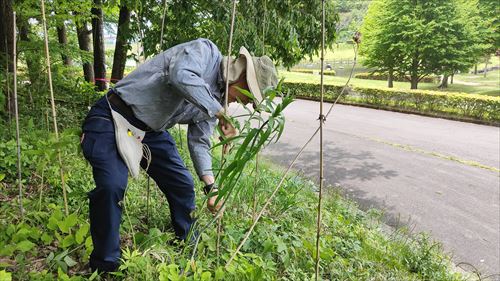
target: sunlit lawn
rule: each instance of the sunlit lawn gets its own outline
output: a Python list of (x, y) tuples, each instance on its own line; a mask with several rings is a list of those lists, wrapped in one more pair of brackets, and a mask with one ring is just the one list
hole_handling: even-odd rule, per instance
[[(460, 74), (455, 76), (455, 83), (449, 85), (449, 88), (443, 91), (450, 92), (459, 92), (490, 95), (493, 96), (500, 96), (499, 79), (500, 72), (498, 70), (488, 73), (485, 79), (482, 74), (475, 75), (471, 74)], [(293, 82), (314, 83), (320, 83), (320, 75), (283, 71), (279, 72), (280, 77), (285, 78), (285, 81)], [(361, 87), (378, 88), (387, 88), (387, 81), (383, 81), (351, 78), (350, 85)], [(325, 76), (324, 80), (326, 84), (335, 85), (344, 85), (348, 78), (347, 77)], [(438, 90), (438, 83), (419, 83), (419, 89), (426, 90)], [(394, 82), (394, 89), (410, 89), (410, 82)]]

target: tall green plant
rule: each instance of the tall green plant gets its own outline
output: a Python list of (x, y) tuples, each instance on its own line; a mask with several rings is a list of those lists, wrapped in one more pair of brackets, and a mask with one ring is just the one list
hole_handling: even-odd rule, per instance
[[(285, 123), (285, 118), (283, 114), (284, 109), (293, 101), (293, 97), (282, 92), (282, 80), (275, 88), (269, 89), (265, 92), (263, 101), (256, 105), (254, 111), (245, 106), (243, 107), (247, 113), (234, 117), (226, 117), (233, 123), (240, 133), (236, 137), (227, 138), (215, 145), (212, 149), (231, 144), (235, 145), (225, 157), (221, 168), (217, 171), (216, 182), (221, 188), (217, 191), (210, 194), (206, 197), (218, 195), (215, 205), (223, 198), (224, 202), (222, 207), (219, 213), (221, 213), (225, 204), (240, 193), (247, 185), (240, 185), (239, 182), (248, 163), (255, 158), (258, 153), (268, 144), (278, 141), (284, 129)], [(193, 232), (202, 232), (215, 222), (215, 217), (202, 227), (196, 226), (192, 228)], [(248, 91), (240, 89), (242, 93), (253, 99), (253, 95)], [(244, 119), (241, 123), (237, 119)], [(196, 250), (195, 246), (193, 258)]]

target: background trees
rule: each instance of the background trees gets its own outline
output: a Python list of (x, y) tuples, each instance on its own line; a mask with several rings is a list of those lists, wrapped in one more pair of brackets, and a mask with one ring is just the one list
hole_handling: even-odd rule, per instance
[[(200, 37), (209, 38), (217, 44), (223, 54), (227, 53), (231, 0), (218, 1), (214, 0), (142, 0), (138, 1), (118, 0), (55, 0), (47, 2), (49, 42), (54, 70), (56, 94), (58, 90), (71, 91), (72, 87), (79, 87), (83, 81), (94, 83), (98, 90), (105, 90), (110, 79), (113, 84), (123, 78), (127, 60), (134, 59), (138, 61), (160, 52), (160, 40), (164, 7), (166, 7), (162, 50), (166, 49), (176, 44)], [(256, 55), (266, 54), (272, 57), (276, 62), (285, 66), (291, 66), (307, 55), (316, 54), (320, 44), (320, 2), (311, 0), (304, 1), (294, 0), (241, 0), (238, 4), (233, 53), (237, 53), (239, 46), (245, 46)], [(17, 49), (21, 70), (22, 75), (30, 73), (25, 79), (36, 89), (36, 84), (45, 83), (45, 70), (40, 63), (43, 59), (40, 11), (40, 0), (1, 0), (0, 13), (3, 20), (0, 30), (0, 70), (5, 80), (7, 71), (7, 59), (12, 57), (12, 24), (8, 22), (14, 9), (18, 15), (18, 31), (22, 42)], [(332, 2), (328, 0), (327, 9), (327, 44), (332, 44), (335, 38), (335, 27), (337, 19)], [(116, 31), (116, 41), (114, 47), (112, 43), (113, 36), (105, 36)], [(5, 105), (9, 98), (5, 96), (3, 103), (7, 112), (11, 110)]]
[(443, 75), (444, 79), (442, 86), (446, 86), (449, 76), (458, 71), (466, 71), (483, 56), (489, 55), (498, 48), (498, 34), (492, 31), (498, 31), (498, 14), (492, 14), (495, 8), (479, 1), (449, 0), (444, 1), (438, 0), (421, 1), (405, 0), (382, 0), (372, 2), (362, 29), (364, 36), (361, 52), (366, 56), (365, 64), (389, 73), (390, 78), (394, 72), (401, 76), (408, 75), (411, 83), (411, 89), (416, 89), (420, 80), (426, 76), (434, 74)]

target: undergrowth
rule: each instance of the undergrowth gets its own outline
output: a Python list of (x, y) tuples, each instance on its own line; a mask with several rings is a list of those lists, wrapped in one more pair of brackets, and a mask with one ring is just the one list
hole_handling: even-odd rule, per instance
[[(298, 175), (290, 175), (237, 257), (228, 269), (223, 267), (252, 223), (253, 215), (254, 186), (259, 210), (279, 180), (283, 171), (268, 162), (261, 163), (257, 179), (254, 170), (255, 164), (252, 159), (246, 166), (238, 183), (241, 187), (226, 207), (222, 223), (223, 227), (220, 248), (217, 252), (217, 231), (215, 225), (202, 233), (196, 256), (191, 260), (192, 246), (175, 242), (166, 199), (152, 181), (149, 216), (147, 211), (147, 180), (143, 175), (136, 180), (130, 180), (126, 196), (121, 227), (122, 262), (119, 271), (111, 276), (117, 280), (311, 280), (314, 276), (314, 264), (316, 221), (316, 186), (310, 181)], [(78, 122), (68, 122), (58, 142), (37, 117), (30, 117), (29, 110), (24, 108), (22, 132), (23, 194), (24, 217), (20, 215), (16, 177), (16, 158), (13, 125), (0, 122), (0, 130), (5, 133), (0, 136), (0, 280), (97, 280), (102, 277), (89, 271), (87, 265), (92, 246), (89, 230), (87, 193), (94, 188), (91, 168), (80, 153)], [(387, 233), (382, 231), (379, 213), (374, 211), (366, 213), (359, 210), (356, 205), (330, 190), (325, 199), (323, 214), (323, 233), (321, 243), (321, 271), (323, 280), (464, 280), (461, 275), (450, 270), (450, 259), (444, 254), (440, 246), (423, 233), (410, 235), (403, 229)], [(70, 215), (65, 217), (59, 173), (55, 150), (56, 146), (61, 151), (68, 192)], [(196, 187), (197, 209), (194, 214), (202, 225), (213, 218), (204, 205), (201, 184)], [(179, 149), (187, 165), (192, 168), (187, 149)], [(171, 135), (180, 136), (175, 130)], [(221, 155), (216, 150), (213, 155)], [(182, 147), (186, 148), (185, 138)]]

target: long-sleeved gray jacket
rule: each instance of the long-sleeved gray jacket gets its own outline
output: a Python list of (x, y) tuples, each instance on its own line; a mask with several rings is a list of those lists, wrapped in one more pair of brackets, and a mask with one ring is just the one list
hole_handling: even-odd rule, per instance
[(115, 89), (121, 97), (132, 109), (135, 116), (155, 131), (169, 129), (178, 123), (183, 124), (188, 124), (188, 147), (198, 176), (213, 175), (212, 168), (212, 159), (210, 153), (210, 138), (217, 121), (215, 114), (221, 110), (222, 89), (224, 85), (220, 71), (220, 64), (222, 56), (216, 45), (208, 39), (199, 39), (175, 46), (157, 55), (144, 63), (116, 84)]

